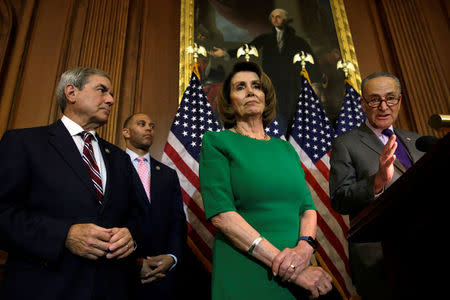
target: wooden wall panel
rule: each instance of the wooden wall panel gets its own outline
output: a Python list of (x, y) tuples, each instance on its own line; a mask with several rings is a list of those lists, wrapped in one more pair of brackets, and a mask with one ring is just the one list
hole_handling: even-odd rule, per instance
[(433, 134), (433, 130), (428, 126), (427, 121), (432, 114), (450, 112), (449, 91), (446, 78), (433, 40), (431, 34), (430, 23), (426, 20), (422, 10), (421, 4), (414, 0), (408, 1), (392, 1), (386, 0), (380, 2), (386, 19), (386, 25), (390, 28), (390, 32), (392, 43), (392, 50), (395, 54), (401, 70), (401, 76), (407, 96), (407, 102), (402, 102), (407, 109), (415, 130), (422, 133), (430, 135)]
[(65, 25), (70, 6), (67, 1), (49, 0), (44, 0), (38, 2), (33, 13), (33, 24), (29, 39), (27, 42), (26, 56), (24, 57), (21, 76), (17, 83), (17, 88), (14, 98), (14, 103), (9, 126), (11, 128), (19, 128), (46, 125), (48, 122), (49, 114), (54, 104), (54, 91), (52, 88), (58, 76), (57, 74), (58, 60), (61, 53), (61, 48), (64, 35), (63, 29)]
[(362, 77), (377, 71), (388, 71), (399, 76), (403, 86), (404, 99), (399, 117), (396, 126), (428, 135), (442, 135), (428, 126), (427, 121), (431, 114), (436, 113), (450, 114), (448, 86), (449, 61), (448, 50), (450, 43), (448, 28), (448, 0), (433, 0), (427, 1), (405, 0), (398, 1), (380, 0), (366, 0), (358, 1), (344, 0)]
[(15, 101), (16, 93), (19, 88), (19, 83), (21, 82), (22, 68), (24, 61), (24, 57), (27, 51), (29, 35), (32, 27), (33, 14), (35, 10), (35, 1), (30, 0), (23, 6), (7, 1), (7, 7), (10, 3), (13, 9), (15, 17), (13, 21), (13, 25), (15, 30), (13, 36), (10, 36), (11, 49), (6, 54), (2, 62), (2, 66), (5, 70), (2, 70), (2, 80), (0, 88), (0, 134), (2, 135), (7, 128), (11, 128), (10, 121), (14, 114), (13, 111), (13, 106)]
[(159, 159), (162, 155), (163, 150), (169, 130), (178, 106), (178, 76), (179, 54), (179, 33), (180, 11), (180, 2), (175, 0), (168, 1), (146, 1), (147, 5), (145, 11), (143, 34), (141, 81), (140, 83), (141, 93), (136, 100), (135, 111), (140, 111), (149, 114), (156, 123), (156, 133), (153, 145), (150, 153)]

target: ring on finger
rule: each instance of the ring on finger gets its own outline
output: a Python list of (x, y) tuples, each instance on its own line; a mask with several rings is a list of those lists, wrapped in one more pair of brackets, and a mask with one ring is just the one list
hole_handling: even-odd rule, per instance
[(293, 269), (294, 271), (296, 267), (296, 266), (292, 264), (291, 263), (289, 267)]

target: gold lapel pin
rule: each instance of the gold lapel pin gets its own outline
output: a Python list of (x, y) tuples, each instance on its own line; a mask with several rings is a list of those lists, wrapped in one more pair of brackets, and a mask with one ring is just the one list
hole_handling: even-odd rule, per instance
[(155, 168), (158, 172), (160, 170), (160, 166), (156, 166)]
[(107, 148), (105, 148), (105, 153), (110, 154), (110, 150)]

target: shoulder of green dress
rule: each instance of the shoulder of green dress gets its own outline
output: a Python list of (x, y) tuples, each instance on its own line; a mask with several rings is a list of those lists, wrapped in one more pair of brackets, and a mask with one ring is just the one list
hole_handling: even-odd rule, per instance
[(202, 143), (205, 144), (213, 144), (222, 143), (227, 137), (227, 131), (224, 130), (216, 132), (217, 131), (206, 131), (203, 136), (202, 139)]

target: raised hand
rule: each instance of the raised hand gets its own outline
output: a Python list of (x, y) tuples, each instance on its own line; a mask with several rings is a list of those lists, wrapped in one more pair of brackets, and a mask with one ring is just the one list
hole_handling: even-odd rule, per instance
[(384, 186), (391, 182), (394, 172), (394, 166), (393, 164), (396, 158), (394, 153), (397, 148), (396, 136), (392, 135), (389, 139), (384, 148), (379, 158), (379, 168), (375, 176), (374, 185), (374, 190), (375, 194), (379, 193), (383, 190)]

